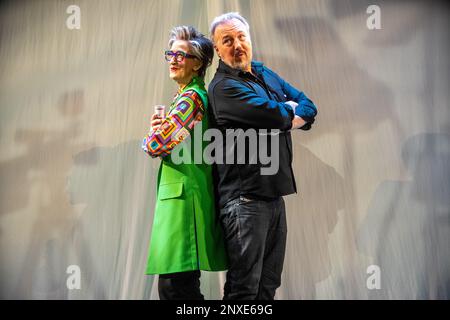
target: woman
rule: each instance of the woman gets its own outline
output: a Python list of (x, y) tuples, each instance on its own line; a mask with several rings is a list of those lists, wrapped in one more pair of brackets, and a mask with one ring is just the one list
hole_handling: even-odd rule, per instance
[(207, 109), (208, 99), (203, 79), (207, 68), (211, 63), (214, 51), (211, 41), (192, 27), (180, 26), (172, 30), (169, 42), (169, 50), (164, 53), (169, 65), (170, 78), (177, 82), (179, 88), (165, 118), (160, 118), (156, 113), (152, 117), (150, 133), (144, 138), (142, 147), (151, 157), (162, 157), (158, 176), (157, 197), (146, 274), (159, 274), (158, 288), (160, 299), (203, 299), (200, 289), (200, 270), (218, 271), (227, 269), (227, 260), (221, 227), (216, 216), (211, 167), (205, 163), (194, 164), (192, 151), (190, 163), (175, 164), (172, 158), (172, 150), (189, 136), (194, 140), (194, 126), (201, 124), (202, 134), (208, 127)]

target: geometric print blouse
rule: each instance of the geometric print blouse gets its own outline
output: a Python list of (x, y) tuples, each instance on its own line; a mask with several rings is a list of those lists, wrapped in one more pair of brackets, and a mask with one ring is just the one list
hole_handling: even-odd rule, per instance
[(204, 113), (204, 108), (202, 100), (198, 94), (193, 90), (188, 90), (180, 95), (178, 94), (175, 96), (168, 114), (166, 116), (157, 130), (153, 132), (149, 132), (144, 138), (142, 144), (142, 149), (153, 158), (155, 158), (159, 156), (164, 157), (170, 154), (173, 148), (180, 143), (190, 135), (190, 132), (196, 124), (202, 120)]

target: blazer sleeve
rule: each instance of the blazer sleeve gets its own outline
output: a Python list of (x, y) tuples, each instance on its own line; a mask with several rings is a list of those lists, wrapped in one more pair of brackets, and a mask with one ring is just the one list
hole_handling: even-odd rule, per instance
[(202, 120), (205, 109), (203, 102), (199, 95), (193, 90), (188, 90), (179, 98), (175, 107), (170, 112), (162, 122), (160, 126), (157, 130), (146, 135), (143, 140), (142, 145), (142, 149), (153, 158), (160, 157), (158, 156), (164, 157), (170, 154), (174, 147), (183, 142), (190, 134), (195, 125)]

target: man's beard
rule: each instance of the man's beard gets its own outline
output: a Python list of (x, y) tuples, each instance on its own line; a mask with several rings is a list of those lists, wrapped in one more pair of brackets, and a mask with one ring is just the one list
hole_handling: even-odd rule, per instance
[(241, 61), (237, 62), (235, 60), (232, 67), (235, 69), (241, 70), (243, 71), (247, 71), (248, 69), (248, 67), (250, 63), (249, 61)]

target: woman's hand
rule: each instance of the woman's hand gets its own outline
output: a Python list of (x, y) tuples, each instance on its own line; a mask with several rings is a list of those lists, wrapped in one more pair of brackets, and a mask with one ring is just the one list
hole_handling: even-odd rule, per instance
[(163, 120), (159, 115), (155, 113), (151, 118), (151, 132), (154, 132), (159, 129), (160, 126)]

